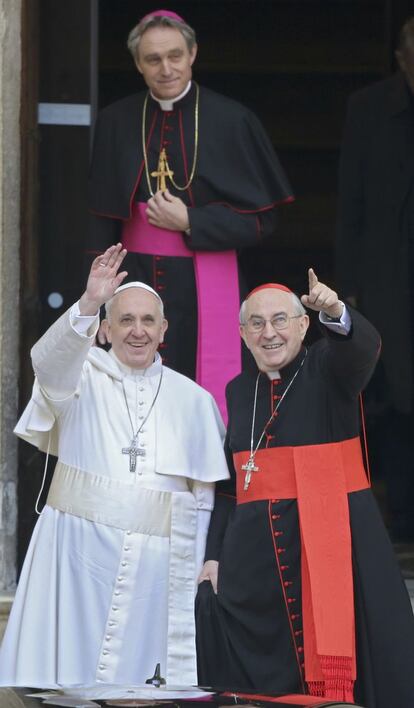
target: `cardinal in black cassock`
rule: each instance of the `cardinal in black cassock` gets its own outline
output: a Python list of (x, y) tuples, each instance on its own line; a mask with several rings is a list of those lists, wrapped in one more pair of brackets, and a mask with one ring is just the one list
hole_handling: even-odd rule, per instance
[[(276, 205), (292, 200), (291, 189), (268, 137), (259, 121), (251, 111), (237, 102), (198, 85), (190, 79), (197, 48), (194, 32), (176, 13), (160, 10), (147, 15), (130, 34), (130, 48), (149, 89), (112, 104), (100, 113), (96, 125), (90, 179), (90, 205), (93, 216), (88, 250), (94, 254), (119, 241), (129, 250), (126, 263), (130, 279), (147, 282), (162, 296), (170, 326), (161, 352), (165, 363), (201, 383), (215, 395), (219, 405), (224, 404), (224, 384), (240, 370), (240, 345), (236, 323), (237, 311), (240, 303), (236, 251), (256, 245), (276, 229)], [(214, 325), (215, 337), (210, 336)]]
[(216, 485), (216, 502), (208, 535), (206, 558), (197, 596), (197, 643), (200, 685), (285, 694), (308, 693), (328, 700), (357, 702), (368, 708), (412, 708), (414, 704), (414, 618), (408, 594), (369, 485), (360, 444), (359, 396), (374, 370), (380, 347), (380, 338), (374, 327), (356, 311), (343, 305), (335, 292), (320, 282), (310, 268), (308, 295), (302, 297), (302, 303), (319, 312), (323, 337), (307, 349), (303, 344), (309, 321), (300, 300), (283, 286), (270, 284), (254, 290), (242, 306), (240, 331), (257, 364), (254, 370), (247, 370), (230, 382), (226, 390), (229, 420), (226, 448), (232, 481)]

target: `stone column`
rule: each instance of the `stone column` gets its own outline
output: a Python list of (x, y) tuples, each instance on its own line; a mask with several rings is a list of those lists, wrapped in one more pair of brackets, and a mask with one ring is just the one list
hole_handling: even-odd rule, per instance
[(16, 583), (16, 550), (17, 516), (16, 490), (17, 486), (17, 442), (12, 432), (16, 421), (18, 397), (19, 365), (19, 321), (20, 247), (20, 156), (21, 50), (21, 18), (22, 0), (0, 0), (0, 634), (2, 630), (1, 623), (5, 618)]

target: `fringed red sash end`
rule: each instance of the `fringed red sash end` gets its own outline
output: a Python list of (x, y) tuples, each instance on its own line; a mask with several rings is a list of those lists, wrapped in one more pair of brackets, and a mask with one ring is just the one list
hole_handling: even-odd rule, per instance
[(325, 685), (323, 681), (308, 681), (307, 684), (308, 690), (310, 695), (320, 697), (324, 697), (325, 695)]
[(312, 681), (308, 682), (308, 688), (310, 695), (319, 696), (337, 701), (341, 701), (353, 703), (354, 699), (353, 691), (354, 687), (354, 680), (353, 659), (350, 657), (326, 656), (319, 656), (320, 667), (323, 675), (323, 681)]
[(326, 698), (347, 703), (354, 703), (354, 683), (351, 681), (335, 681), (333, 682), (326, 682), (326, 686), (325, 695)]

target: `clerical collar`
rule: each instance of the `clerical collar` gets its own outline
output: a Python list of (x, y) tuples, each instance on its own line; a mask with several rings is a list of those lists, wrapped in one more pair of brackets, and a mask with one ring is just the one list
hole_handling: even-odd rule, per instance
[(164, 111), (169, 111), (173, 110), (174, 104), (179, 101), (186, 96), (190, 89), (192, 83), (190, 79), (187, 86), (182, 93), (178, 96), (172, 99), (160, 99), (154, 96), (152, 92), (150, 92), (151, 98), (159, 104), (160, 108)]
[(158, 375), (161, 373), (162, 365), (162, 361), (161, 357), (157, 351), (155, 355), (154, 361), (151, 366), (144, 369), (136, 369), (128, 366), (121, 362), (114, 352), (112, 348), (111, 348), (108, 353), (116, 363), (118, 367), (124, 375), (132, 377), (141, 376), (149, 377)]
[[(266, 374), (261, 377), (263, 381), (270, 380), (274, 380), (279, 379), (286, 380), (290, 378), (296, 370), (298, 366), (302, 360), (304, 355), (307, 351), (307, 349), (303, 344), (300, 350), (294, 359), (288, 364), (281, 369), (270, 372), (266, 372)], [(256, 372), (258, 370), (256, 367)]]
[(276, 370), (277, 371), (273, 371), (267, 372), (267, 375), (270, 380), (280, 379), (281, 377), (280, 371)]

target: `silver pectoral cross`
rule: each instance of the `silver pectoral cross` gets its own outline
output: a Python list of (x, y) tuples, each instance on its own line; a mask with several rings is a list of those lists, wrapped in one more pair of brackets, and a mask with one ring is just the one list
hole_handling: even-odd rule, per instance
[(145, 451), (139, 448), (137, 443), (137, 439), (133, 438), (130, 446), (122, 449), (122, 454), (129, 454), (129, 469), (131, 473), (136, 473), (136, 464), (138, 456), (145, 457)]
[(251, 473), (259, 471), (259, 467), (255, 465), (253, 455), (250, 455), (248, 461), (240, 468), (246, 472), (244, 483), (244, 491), (248, 490), (249, 485), (251, 480)]

